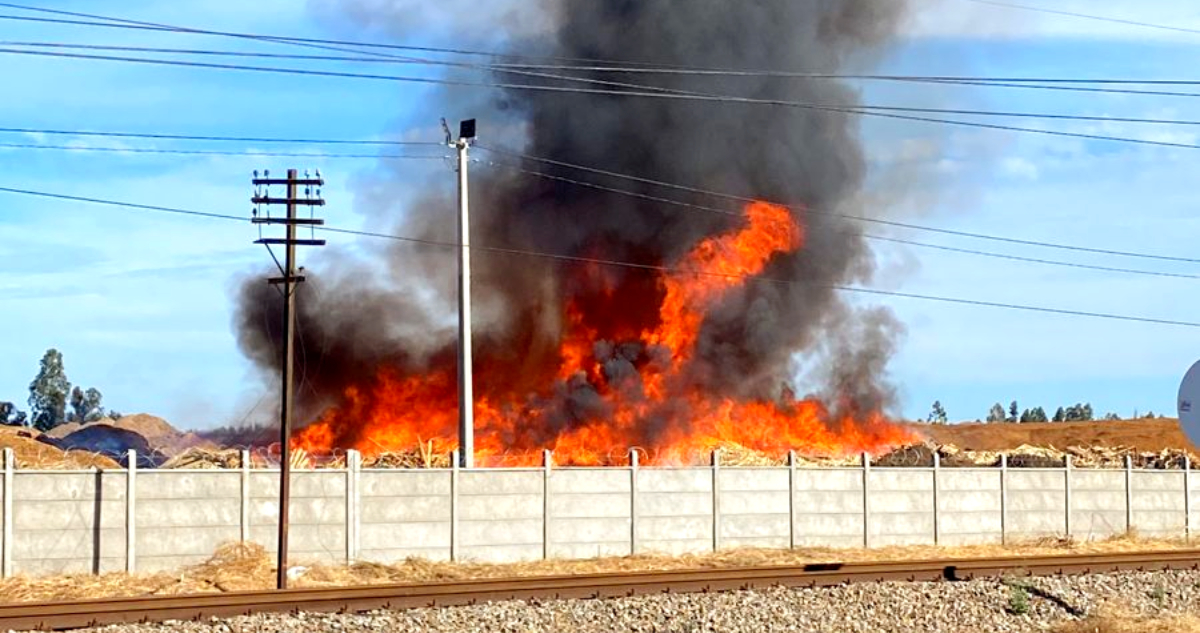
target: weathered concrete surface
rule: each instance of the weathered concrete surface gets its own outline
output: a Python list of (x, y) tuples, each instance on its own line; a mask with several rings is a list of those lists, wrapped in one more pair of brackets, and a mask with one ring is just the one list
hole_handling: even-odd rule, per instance
[[(291, 560), (339, 562), (352, 558), (389, 563), (408, 558), (504, 561), (625, 555), (634, 552), (683, 553), (747, 547), (850, 547), (937, 543), (944, 545), (1020, 541), (1069, 533), (1079, 539), (1103, 538), (1132, 528), (1146, 536), (1181, 537), (1187, 529), (1185, 477), (1193, 500), (1200, 496), (1200, 482), (1180, 471), (1070, 470), (1070, 516), (1067, 511), (1067, 472), (1063, 469), (938, 468), (923, 468), (717, 468), (577, 468), (490, 470), (296, 471), (292, 491)], [(204, 560), (222, 543), (239, 540), (243, 534), (273, 551), (276, 537), (278, 473), (269, 471), (140, 471), (134, 481), (134, 564), (141, 571), (170, 569)], [(13, 534), (11, 573), (44, 574), (125, 570), (129, 541), (126, 528), (126, 472), (17, 472), (13, 479), (13, 513), (3, 518)], [(1200, 520), (1200, 508), (1192, 507), (1193, 526)]]

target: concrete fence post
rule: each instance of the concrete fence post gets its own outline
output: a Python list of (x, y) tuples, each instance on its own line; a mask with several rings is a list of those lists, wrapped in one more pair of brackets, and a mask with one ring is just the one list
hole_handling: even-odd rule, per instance
[(346, 562), (351, 563), (359, 558), (360, 544), (361, 509), (360, 477), (361, 465), (361, 455), (359, 451), (352, 449), (347, 451), (346, 470)]
[(1133, 473), (1132, 456), (1126, 455), (1124, 460), (1125, 472), (1125, 503), (1126, 507), (1125, 526), (1127, 535), (1133, 528), (1133, 501), (1132, 478)]
[[(126, 573), (132, 573), (136, 571), (136, 478), (138, 467), (138, 458), (136, 450), (130, 449), (126, 455), (127, 464), (126, 469), (126, 511), (125, 515), (126, 539)], [(97, 525), (95, 530), (99, 531), (101, 526)]]
[(633, 555), (637, 554), (639, 550), (638, 537), (638, 480), (639, 456), (636, 449), (630, 449), (629, 455), (630, 471), (630, 554)]
[(939, 501), (940, 456), (940, 454), (934, 450), (933, 455), (932, 478), (933, 524), (933, 541), (935, 546), (940, 545), (940, 524)]
[(546, 449), (543, 452), (543, 484), (542, 488), (543, 498), (542, 544), (542, 556), (544, 560), (549, 558), (550, 542), (551, 508), (550, 495), (551, 495), (550, 488), (551, 471), (553, 466), (552, 450)]
[(249, 450), (242, 450), (240, 453), (240, 473), (241, 477), (240, 486), (240, 531), (241, 541), (245, 543), (250, 541), (250, 479), (251, 459)]
[(1065, 535), (1068, 539), (1072, 534), (1071, 515), (1072, 509), (1072, 469), (1073, 471), (1072, 457), (1069, 455), (1065, 457), (1064, 470), (1064, 477), (1065, 485), (1064, 489), (1065, 507)]
[(459, 451), (455, 450), (451, 455), (450, 488), (450, 561), (458, 561), (459, 542), (458, 525), (459, 515), (458, 507), (459, 479), (460, 468), (459, 461)]
[(3, 496), (3, 506), (1, 519), (2, 525), (2, 534), (0, 534), (0, 577), (5, 578), (11, 577), (14, 573), (13, 566), (13, 550), (14, 518), (13, 514), (14, 502), (14, 475), (15, 467), (14, 453), (11, 448), (3, 448), (3, 476), (2, 480)]
[(1002, 454), (1000, 458), (1000, 520), (1001, 544), (1006, 545), (1008, 541), (1007, 537), (1008, 527), (1008, 459), (1006, 454)]
[(1183, 540), (1189, 543), (1192, 542), (1192, 457), (1188, 456), (1184, 453), (1183, 460)]
[(869, 453), (863, 451), (861, 465), (862, 482), (863, 526), (863, 544), (864, 548), (870, 548), (872, 544), (870, 533), (870, 496), (869, 477), (871, 466), (871, 458)]
[(712, 546), (714, 553), (720, 550), (720, 530), (721, 526), (720, 503), (720, 487), (719, 483), (720, 477), (720, 448), (712, 450), (711, 459), (712, 526)]
[(796, 472), (796, 452), (792, 449), (788, 454), (788, 466), (789, 470), (788, 487), (789, 532), (789, 549), (795, 549), (796, 545), (796, 518), (795, 514)]

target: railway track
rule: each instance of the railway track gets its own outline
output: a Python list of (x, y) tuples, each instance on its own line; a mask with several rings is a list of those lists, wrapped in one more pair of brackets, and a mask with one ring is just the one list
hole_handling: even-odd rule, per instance
[(1200, 550), (1169, 551), (1094, 555), (1066, 555), (1030, 558), (1017, 557), (860, 563), (823, 563), (793, 566), (751, 567), (492, 579), (434, 583), (218, 593), (181, 596), (157, 596), (63, 602), (0, 604), (0, 630), (58, 630), (134, 622), (201, 619), (267, 612), (353, 612), (461, 605), (500, 600), (608, 598), (668, 592), (710, 592), (774, 587), (821, 587), (856, 582), (895, 581), (957, 581), (1011, 575), (1045, 575), (1200, 568)]

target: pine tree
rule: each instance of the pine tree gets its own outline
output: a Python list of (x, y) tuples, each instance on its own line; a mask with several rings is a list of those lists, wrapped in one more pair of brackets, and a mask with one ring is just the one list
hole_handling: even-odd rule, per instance
[(68, 397), (72, 389), (65, 373), (62, 354), (57, 349), (49, 349), (41, 360), (39, 372), (30, 385), (29, 405), (31, 409), (32, 423), (35, 428), (42, 431), (51, 429), (65, 421)]
[(1006, 414), (1003, 406), (997, 402), (990, 408), (986, 421), (989, 423), (1002, 423), (1006, 421)]
[(948, 420), (947, 414), (943, 406), (939, 401), (934, 401), (931, 412), (928, 417), (927, 421), (936, 424), (946, 424)]
[(1017, 423), (1019, 419), (1018, 412), (1019, 414), (1019, 409), (1017, 401), (1013, 400), (1011, 403), (1009, 409), (1009, 422)]

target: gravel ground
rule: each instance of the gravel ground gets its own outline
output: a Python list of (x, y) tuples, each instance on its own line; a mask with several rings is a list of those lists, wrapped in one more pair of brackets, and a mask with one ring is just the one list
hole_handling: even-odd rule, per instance
[[(1165, 615), (1200, 611), (1200, 571), (1144, 573), (1118, 573), (1065, 577), (925, 583), (871, 583), (820, 589), (778, 589), (711, 594), (663, 595), (605, 600), (567, 600), (538, 603), (504, 602), (477, 606), (346, 615), (327, 614), (263, 615), (208, 622), (172, 622), (156, 625), (122, 625), (87, 630), (97, 633), (179, 633), (422, 632), (529, 633), (547, 631), (579, 633), (627, 631), (664, 633), (809, 631), (818, 632), (1015, 632), (1052, 630), (1054, 625), (1113, 606), (1134, 614)], [(1020, 607), (1025, 595), (1027, 610)]]

